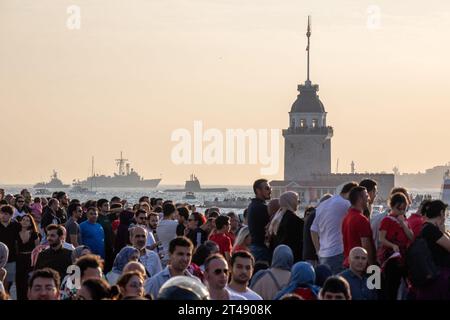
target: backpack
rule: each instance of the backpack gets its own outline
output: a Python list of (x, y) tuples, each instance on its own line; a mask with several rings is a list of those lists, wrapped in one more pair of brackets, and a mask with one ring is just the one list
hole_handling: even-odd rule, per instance
[(421, 237), (417, 237), (409, 247), (406, 253), (406, 264), (408, 272), (408, 277), (414, 287), (421, 287), (436, 279), (439, 275), (439, 269), (434, 262), (431, 252), (425, 239)]

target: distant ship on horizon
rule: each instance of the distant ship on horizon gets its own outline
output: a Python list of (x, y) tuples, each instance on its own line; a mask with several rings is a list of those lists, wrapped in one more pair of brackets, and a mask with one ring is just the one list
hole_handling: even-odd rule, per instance
[(40, 182), (34, 185), (33, 188), (42, 188), (40, 189), (49, 188), (67, 188), (70, 186), (67, 184), (63, 184), (63, 182), (57, 177), (57, 173), (54, 169), (53, 171), (53, 175), (52, 173), (50, 182)]
[(76, 181), (76, 184), (81, 187), (88, 188), (99, 188), (97, 187), (107, 188), (156, 188), (159, 184), (162, 179), (161, 178), (155, 179), (145, 179), (138, 174), (133, 168), (131, 168), (128, 159), (124, 159), (121, 151), (120, 158), (115, 160), (118, 167), (118, 173), (114, 173), (114, 175), (110, 176), (94, 174), (85, 180), (81, 181)]
[(185, 185), (184, 189), (168, 189), (163, 191), (166, 192), (192, 192), (190, 193), (197, 192), (228, 192), (228, 188), (202, 188), (198, 179), (194, 174), (190, 174), (190, 179), (185, 181)]

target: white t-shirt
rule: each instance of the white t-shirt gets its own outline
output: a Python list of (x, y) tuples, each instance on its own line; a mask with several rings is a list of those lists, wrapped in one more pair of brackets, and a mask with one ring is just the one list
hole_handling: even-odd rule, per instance
[[(228, 287), (226, 287), (229, 293), (246, 298), (246, 300), (263, 300), (262, 297), (252, 290), (248, 288), (247, 289), (245, 292), (238, 292)], [(231, 299), (231, 294), (230, 296), (230, 300), (239, 300), (237, 299)]]
[(162, 244), (162, 246), (164, 257), (162, 260), (163, 264), (167, 262), (169, 258), (168, 254), (170, 241), (176, 238), (176, 230), (178, 223), (178, 221), (174, 220), (161, 220), (158, 225), (157, 230), (158, 237)]
[(228, 292), (229, 298), (229, 300), (248, 300), (243, 296), (241, 295), (236, 293), (228, 288), (226, 288), (224, 289)]
[(384, 217), (386, 217), (388, 213), (388, 211), (384, 211), (386, 212), (379, 213), (372, 216), (370, 222), (373, 235), (374, 245), (375, 243), (375, 248), (378, 249), (380, 245), (379, 236), (379, 229), (382, 221)]
[(342, 222), (351, 205), (349, 201), (344, 198), (340, 195), (334, 195), (334, 196), (320, 204), (316, 209), (316, 214), (313, 222), (311, 226), (311, 231), (318, 233), (320, 246), (320, 249), (318, 253), (319, 257), (330, 257), (342, 254), (344, 250), (343, 246), (342, 233), (341, 226), (342, 228)]

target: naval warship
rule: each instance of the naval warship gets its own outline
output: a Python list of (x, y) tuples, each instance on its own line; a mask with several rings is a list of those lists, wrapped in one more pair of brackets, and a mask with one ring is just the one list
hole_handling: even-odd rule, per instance
[(68, 185), (63, 183), (57, 176), (57, 173), (54, 169), (53, 171), (53, 175), (52, 173), (50, 182), (40, 182), (34, 185), (33, 188), (37, 189), (52, 188), (67, 188), (70, 186)]
[(145, 179), (138, 174), (133, 168), (130, 168), (130, 164), (127, 159), (124, 159), (121, 151), (120, 158), (115, 160), (118, 167), (118, 172), (113, 174), (113, 176), (109, 176), (96, 174), (89, 177), (85, 180), (81, 181), (77, 181), (77, 185), (84, 188), (99, 188), (97, 187), (106, 188), (155, 188), (160, 184), (161, 179)]

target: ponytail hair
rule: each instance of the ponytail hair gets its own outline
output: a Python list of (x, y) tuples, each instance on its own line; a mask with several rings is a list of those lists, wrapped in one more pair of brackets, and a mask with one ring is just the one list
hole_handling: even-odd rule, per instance
[(103, 299), (112, 300), (117, 300), (120, 293), (119, 289), (116, 285), (110, 286), (105, 280), (101, 279), (88, 279), (83, 282), (82, 286), (88, 289), (90, 293), (93, 300), (105, 300)]

